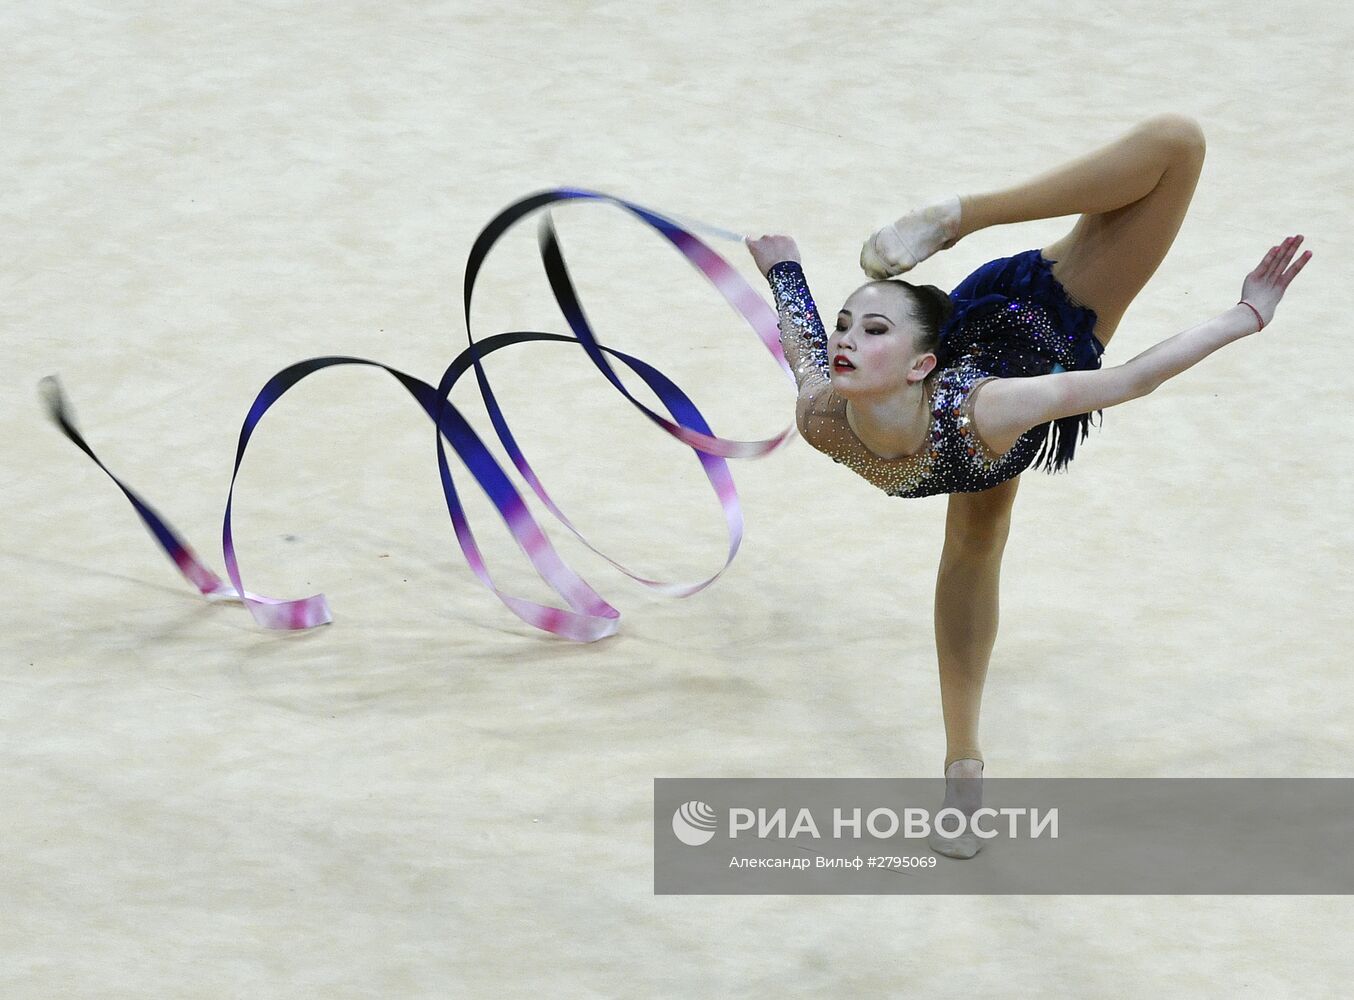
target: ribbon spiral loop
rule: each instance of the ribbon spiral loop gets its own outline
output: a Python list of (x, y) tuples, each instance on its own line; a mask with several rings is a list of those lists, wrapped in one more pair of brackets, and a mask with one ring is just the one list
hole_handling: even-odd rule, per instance
[[(241, 601), (260, 625), (274, 629), (307, 629), (333, 620), (324, 594), (286, 601), (253, 594), (244, 588), (232, 530), (234, 491), (246, 447), (265, 413), (292, 387), (316, 372), (343, 364), (380, 368), (401, 384), (433, 422), (439, 478), (456, 537), (471, 570), (516, 616), (539, 629), (574, 641), (591, 642), (616, 632), (620, 614), (560, 558), (513, 483), (449, 397), (453, 386), (472, 367), (495, 433), (519, 473), (545, 507), (590, 549), (643, 585), (672, 596), (689, 596), (709, 586), (728, 568), (742, 543), (743, 516), (726, 458), (758, 458), (782, 446), (795, 432), (794, 425), (763, 441), (736, 441), (716, 436), (690, 397), (662, 372), (638, 358), (597, 342), (565, 263), (549, 206), (571, 200), (606, 202), (626, 210), (663, 236), (701, 272), (750, 326), (793, 383), (793, 375), (780, 348), (776, 313), (727, 261), (675, 220), (623, 199), (582, 189), (558, 188), (530, 195), (505, 208), (477, 235), (468, 257), (463, 288), (468, 345), (446, 368), (436, 386), (378, 362), (349, 356), (321, 356), (289, 365), (269, 379), (256, 396), (241, 426), (223, 520), (222, 543), (228, 583), (214, 574), (160, 514), (104, 465), (82, 436), (62, 387), (54, 375), (39, 384), (49, 414), (61, 431), (115, 482), (175, 566), (205, 597)], [(512, 435), (480, 360), (506, 347), (538, 341), (576, 342), (615, 389), (666, 433), (692, 448), (723, 508), (730, 538), (725, 564), (706, 580), (685, 584), (650, 580), (631, 571), (589, 543), (553, 500)], [(543, 210), (538, 236), (541, 256), (552, 293), (574, 335), (515, 330), (475, 341), (469, 321), (476, 278), (494, 244), (521, 218)], [(448, 443), (492, 503), (532, 566), (568, 607), (552, 607), (502, 592), (493, 581), (458, 496), (446, 449)], [(650, 409), (632, 395), (613, 370), (608, 354), (626, 365), (651, 388), (672, 419)], [(721, 238), (742, 241), (735, 233), (693, 222)]]

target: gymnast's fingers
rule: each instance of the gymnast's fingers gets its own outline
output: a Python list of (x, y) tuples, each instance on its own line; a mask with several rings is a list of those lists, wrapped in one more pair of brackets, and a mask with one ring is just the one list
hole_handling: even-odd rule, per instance
[(1303, 238), (1300, 234), (1295, 236), (1291, 236), (1286, 240), (1283, 248), (1283, 252), (1277, 265), (1276, 270), (1281, 274), (1290, 262)]
[(1294, 256), (1303, 238), (1300, 234), (1287, 238), (1281, 246), (1281, 251), (1274, 269), (1274, 280), (1278, 281)]
[(1281, 287), (1286, 289), (1292, 281), (1312, 257), (1312, 253), (1308, 249), (1279, 279)]
[(1277, 260), (1281, 247), (1280, 245), (1272, 246), (1255, 270), (1255, 276), (1262, 279), (1267, 278), (1273, 271), (1274, 265)]
[(1262, 280), (1273, 281), (1282, 269), (1282, 259), (1288, 245), (1288, 240), (1286, 239), (1279, 244), (1272, 247), (1256, 270), (1256, 276)]

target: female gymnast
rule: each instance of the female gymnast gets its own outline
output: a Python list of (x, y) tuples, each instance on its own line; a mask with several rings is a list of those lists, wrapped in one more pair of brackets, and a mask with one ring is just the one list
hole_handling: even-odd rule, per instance
[[(997, 630), (999, 572), (1020, 474), (1042, 458), (1048, 473), (1064, 468), (1089, 430), (1090, 414), (1146, 395), (1216, 350), (1268, 326), (1286, 288), (1311, 257), (1309, 250), (1293, 261), (1303, 236), (1292, 236), (1273, 248), (1244, 280), (1240, 303), (1120, 364), (1102, 370), (1100, 360), (1124, 312), (1161, 262), (1180, 228), (1206, 156), (1204, 135), (1196, 121), (1174, 113), (1145, 119), (1113, 142), (1007, 190), (945, 199), (911, 213), (873, 234), (862, 248), (861, 266), (872, 279), (847, 297), (829, 338), (815, 308), (793, 239), (773, 234), (745, 243), (773, 291), (780, 318), (781, 344), (798, 382), (796, 424), (805, 441), (895, 497), (950, 494), (935, 597), (934, 622), (947, 750), (945, 804), (969, 815), (980, 805), (983, 758), (977, 736), (981, 695)], [(1053, 245), (984, 263), (951, 292), (892, 278), (983, 227), (1080, 213), (1076, 226)], [(931, 847), (952, 857), (971, 858), (981, 844), (970, 832), (955, 840), (932, 836)]]

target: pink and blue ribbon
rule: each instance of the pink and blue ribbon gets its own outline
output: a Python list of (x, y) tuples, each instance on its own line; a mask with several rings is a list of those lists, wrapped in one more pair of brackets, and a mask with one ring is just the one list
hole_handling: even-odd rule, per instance
[[(324, 594), (289, 600), (268, 598), (245, 590), (232, 530), (234, 490), (245, 450), (264, 414), (292, 387), (315, 372), (344, 364), (381, 368), (403, 386), (433, 422), (440, 481), (456, 537), (471, 571), (515, 614), (533, 626), (571, 640), (589, 642), (616, 632), (620, 614), (559, 557), (514, 484), (448, 396), (455, 384), (471, 366), (495, 432), (517, 470), (543, 505), (583, 543), (639, 583), (670, 596), (690, 596), (719, 579), (735, 557), (743, 537), (743, 516), (726, 458), (758, 458), (782, 446), (794, 433), (793, 425), (763, 441), (736, 441), (716, 436), (690, 397), (660, 371), (636, 357), (602, 345), (592, 331), (563, 258), (548, 206), (567, 201), (605, 202), (626, 210), (671, 242), (745, 320), (793, 383), (793, 375), (780, 348), (776, 313), (724, 258), (674, 219), (620, 198), (586, 190), (561, 188), (530, 195), (504, 209), (478, 236), (469, 253), (464, 282), (464, 303), (468, 345), (448, 366), (435, 386), (376, 361), (346, 356), (316, 357), (288, 366), (269, 379), (255, 398), (241, 427), (223, 521), (222, 542), (228, 584), (211, 571), (159, 513), (105, 466), (82, 436), (57, 378), (43, 379), (43, 398), (56, 425), (113, 480), (182, 575), (207, 598), (240, 600), (259, 624), (272, 629), (307, 629), (333, 620)], [(480, 359), (503, 348), (533, 341), (577, 342), (610, 384), (664, 432), (692, 447), (723, 509), (730, 537), (725, 564), (712, 577), (693, 583), (670, 583), (641, 577), (593, 546), (554, 502), (513, 437)], [(492, 247), (515, 222), (543, 209), (538, 235), (541, 255), (553, 295), (574, 335), (517, 330), (476, 341), (469, 323), (475, 281)], [(527, 559), (568, 608), (545, 605), (502, 592), (493, 580), (460, 501), (445, 446), (447, 442), (493, 504)], [(634, 398), (616, 374), (608, 355), (625, 364), (648, 385), (669, 413), (665, 417)], [(738, 234), (694, 223), (721, 238), (742, 241)]]

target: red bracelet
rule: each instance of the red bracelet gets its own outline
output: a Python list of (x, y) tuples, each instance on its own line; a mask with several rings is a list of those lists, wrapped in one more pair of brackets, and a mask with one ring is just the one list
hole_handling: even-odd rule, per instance
[(1237, 303), (1247, 306), (1255, 315), (1259, 324), (1259, 328), (1258, 332), (1262, 331), (1265, 325), (1260, 315), (1253, 305), (1243, 299)]

